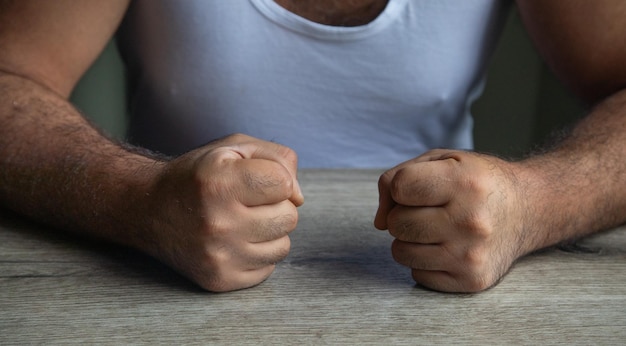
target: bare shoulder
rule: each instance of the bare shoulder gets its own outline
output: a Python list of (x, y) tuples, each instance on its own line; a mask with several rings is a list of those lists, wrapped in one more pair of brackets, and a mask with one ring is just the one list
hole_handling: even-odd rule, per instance
[(113, 34), (121, 21), (128, 6), (130, 0), (53, 0), (0, 0), (0, 73), (12, 73), (31, 79), (55, 91), (61, 95), (67, 96), (77, 81), (99, 54)]
[(626, 46), (626, 0), (570, 0), (566, 1), (552, 0), (517, 0), (518, 7), (526, 27), (541, 54), (560, 77), (579, 95), (592, 102), (599, 100), (626, 86)]

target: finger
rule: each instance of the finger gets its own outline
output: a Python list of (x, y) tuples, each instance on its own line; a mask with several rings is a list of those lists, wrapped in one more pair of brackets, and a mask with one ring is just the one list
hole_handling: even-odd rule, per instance
[(414, 243), (429, 244), (436, 244), (441, 243), (450, 238), (450, 231), (452, 229), (447, 211), (443, 208), (437, 207), (408, 207), (396, 205), (389, 214), (388, 221), (388, 225), (389, 233), (395, 238), (402, 241)]
[(433, 161), (414, 163), (398, 170), (389, 185), (390, 193), (394, 202), (407, 206), (440, 206), (444, 205), (452, 200), (457, 190), (457, 161), (453, 159), (446, 159)]
[(466, 292), (452, 274), (444, 271), (432, 271), (428, 270), (412, 269), (412, 276), (416, 283), (424, 287), (434, 290), (442, 292), (457, 293)]
[(454, 293), (473, 293), (483, 291), (492, 287), (497, 282), (489, 281), (485, 277), (469, 278), (444, 271), (431, 271), (416, 269), (412, 269), (412, 276), (415, 281), (422, 286), (438, 291)]
[(241, 261), (241, 268), (247, 270), (254, 270), (279, 263), (287, 257), (289, 253), (291, 244), (290, 238), (286, 235), (281, 238), (261, 243), (247, 243), (241, 250), (242, 252), (238, 255)]
[(275, 268), (275, 264), (266, 266), (251, 270), (243, 270), (231, 273), (227, 279), (211, 276), (201, 279), (197, 279), (196, 281), (200, 286), (209, 291), (216, 292), (225, 292), (248, 288), (258, 285), (267, 279), (273, 272)]
[(388, 228), (387, 220), (389, 212), (392, 210), (395, 204), (391, 195), (390, 184), (393, 179), (396, 170), (389, 170), (380, 176), (378, 183), (379, 197), (379, 205), (375, 217), (374, 221), (374, 225), (377, 229), (384, 230)]
[[(400, 164), (382, 174), (378, 182), (379, 196), (379, 206), (377, 210), (374, 222), (375, 227), (382, 230), (387, 229), (387, 217), (390, 210), (399, 202), (393, 198), (393, 190), (402, 186), (402, 181), (398, 181), (394, 182), (396, 177), (397, 173), (406, 168), (419, 163), (424, 163), (437, 160), (448, 157), (448, 155), (455, 152), (450, 150), (442, 149), (433, 149), (413, 159)], [(394, 187), (393, 184), (397, 184), (399, 185)], [(407, 175), (403, 178), (406, 179)]]
[(227, 258), (227, 262), (211, 271), (207, 272), (197, 271), (193, 271), (190, 276), (195, 281), (207, 290), (218, 292), (228, 291), (250, 287), (256, 285), (264, 280), (273, 272), (275, 265), (281, 261), (289, 254), (290, 246), (290, 240), (287, 235), (282, 238), (262, 243), (241, 243), (240, 246), (232, 247), (226, 250), (222, 249), (223, 253), (223, 258)]
[(274, 205), (260, 206), (247, 208), (245, 219), (241, 220), (239, 228), (243, 229), (242, 237), (249, 243), (258, 243), (265, 242), (281, 238), (292, 232), (296, 227), (298, 220), (298, 215), (296, 207), (289, 201), (284, 201)]
[(231, 149), (239, 154), (243, 159), (262, 159), (274, 161), (282, 165), (290, 174), (292, 181), (292, 194), (289, 199), (297, 206), (302, 205), (304, 201), (303, 195), (297, 179), (297, 156), (294, 151), (287, 147), (276, 143), (265, 141), (252, 137), (240, 134), (227, 137), (222, 143), (228, 145)]
[(233, 180), (231, 185), (236, 199), (245, 206), (249, 206), (272, 205), (288, 199), (293, 195), (293, 180), (290, 174), (285, 167), (278, 163), (273, 161), (261, 159), (249, 159), (245, 160), (232, 160), (233, 167), (231, 171)]
[(243, 271), (239, 273), (240, 277), (240, 280), (245, 287), (242, 288), (247, 288), (255, 286), (260, 284), (268, 279), (275, 270), (275, 265), (269, 265), (255, 269)]
[(449, 269), (453, 261), (449, 253), (444, 250), (442, 246), (426, 244), (417, 244), (394, 240), (391, 249), (393, 258), (398, 263), (413, 269), (436, 271), (445, 271)]

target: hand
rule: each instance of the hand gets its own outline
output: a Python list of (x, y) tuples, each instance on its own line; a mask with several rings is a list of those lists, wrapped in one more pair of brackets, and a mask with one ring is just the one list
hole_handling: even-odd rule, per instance
[(392, 245), (392, 254), (396, 261), (412, 269), (412, 275), (418, 284), (435, 290), (451, 292), (477, 292), (493, 286), (508, 270), (514, 261), (527, 250), (522, 230), (523, 209), (511, 163), (492, 157), (475, 153), (446, 150), (433, 150), (417, 158), (402, 164), (384, 173), (379, 180), (380, 203), (375, 220), (375, 226), (380, 229), (387, 229), (395, 239)]
[(213, 291), (226, 291), (250, 287), (263, 281), (273, 272), (275, 264), (286, 257), (290, 248), (289, 233), (295, 228), (297, 221), (297, 207), (304, 202), (296, 177), (297, 161), (295, 153), (286, 147), (243, 135), (233, 135), (186, 154), (167, 164), (150, 193), (149, 217), (153, 218), (151, 230), (144, 235), (148, 237), (140, 247), (160, 259), (208, 290)]

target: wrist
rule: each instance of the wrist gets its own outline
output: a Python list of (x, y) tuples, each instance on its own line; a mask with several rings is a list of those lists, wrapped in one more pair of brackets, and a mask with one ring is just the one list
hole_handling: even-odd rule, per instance
[(512, 162), (512, 169), (515, 173), (516, 179), (514, 188), (518, 205), (518, 210), (519, 216), (517, 225), (519, 234), (520, 244), (518, 257), (546, 247), (552, 245), (548, 234), (550, 221), (545, 218), (552, 214), (550, 203), (554, 203), (554, 200), (545, 196), (550, 194), (551, 187), (547, 184), (544, 169), (546, 168), (529, 161)]
[(124, 173), (119, 175), (122, 180), (118, 186), (117, 201), (111, 201), (109, 208), (113, 221), (110, 226), (115, 229), (112, 234), (115, 242), (132, 247), (144, 252), (151, 252), (155, 212), (153, 191), (165, 166), (165, 162), (136, 154), (132, 159), (126, 158), (117, 163), (120, 171)]
[(595, 210), (602, 199), (603, 193), (597, 189), (588, 173), (590, 168), (578, 162), (574, 163), (549, 154), (529, 158), (515, 163), (520, 183), (518, 189), (523, 206), (522, 230), (525, 241), (525, 254), (591, 233), (599, 228), (597, 217), (600, 213)]

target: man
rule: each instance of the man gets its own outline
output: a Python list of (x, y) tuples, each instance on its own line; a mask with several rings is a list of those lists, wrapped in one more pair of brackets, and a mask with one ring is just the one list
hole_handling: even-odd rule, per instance
[[(545, 152), (514, 163), (466, 151), (433, 148), (471, 149), (469, 103), (479, 95), (485, 63), (506, 4), (495, 0), (429, 2), (413, 0), (308, 1), (266, 0), (214, 1), (84, 1), (2, 0), (0, 4), (0, 204), (51, 225), (131, 246), (158, 258), (211, 292), (251, 287), (267, 278), (289, 249), (289, 233), (297, 226), (297, 207), (304, 202), (297, 180), (297, 152), (302, 167), (393, 167), (379, 179), (380, 203), (374, 225), (393, 234), (392, 254), (398, 262), (411, 268), (414, 279), (425, 287), (448, 292), (477, 292), (496, 284), (517, 258), (538, 249), (614, 226), (626, 221), (626, 163), (621, 159), (626, 150), (626, 85), (625, 4), (618, 0), (568, 1), (521, 0), (517, 2), (527, 28), (546, 60), (572, 89), (596, 107), (565, 140)], [(129, 137), (134, 146), (115, 143), (97, 132), (67, 101), (68, 94), (118, 28), (122, 51), (131, 71), (133, 116)], [(247, 133), (201, 144), (234, 131)], [(142, 148), (176, 156), (169, 158)]]

